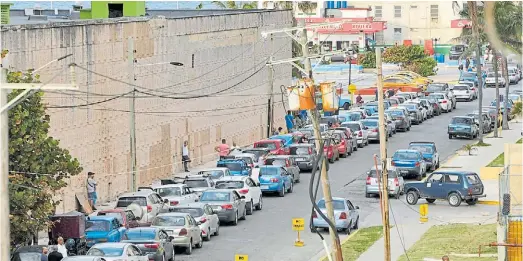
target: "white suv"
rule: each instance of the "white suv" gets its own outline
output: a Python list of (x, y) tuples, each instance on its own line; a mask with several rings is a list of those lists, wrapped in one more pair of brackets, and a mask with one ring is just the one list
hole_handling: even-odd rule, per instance
[(159, 194), (163, 198), (168, 200), (169, 206), (178, 206), (176, 205), (198, 202), (199, 196), (194, 192), (185, 184), (172, 184), (168, 185), (164, 185), (153, 188), (155, 192)]
[(166, 199), (162, 199), (157, 193), (151, 190), (142, 190), (137, 192), (124, 193), (119, 196), (116, 206), (116, 208), (124, 209), (128, 209), (132, 211), (134, 215), (138, 218), (143, 222), (148, 223), (152, 222), (153, 218), (157, 216), (160, 212), (168, 207)]
[(246, 213), (249, 215), (253, 215), (254, 209), (261, 210), (263, 205), (262, 193), (259, 186), (259, 182), (254, 181), (253, 179), (247, 176), (229, 176), (227, 177), (223, 177), (216, 181), (216, 189), (233, 189), (237, 191), (241, 196), (245, 196), (246, 208)]

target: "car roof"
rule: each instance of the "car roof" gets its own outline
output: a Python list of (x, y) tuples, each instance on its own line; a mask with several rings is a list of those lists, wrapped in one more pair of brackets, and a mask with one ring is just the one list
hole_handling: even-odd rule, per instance
[(398, 149), (400, 150), (396, 150), (395, 153), (408, 153), (413, 152), (417, 153), (420, 151), (416, 150), (402, 149)]
[(96, 212), (98, 213), (120, 213), (125, 212), (125, 209), (104, 209), (106, 210), (100, 210)]
[(210, 192), (220, 192), (231, 193), (232, 190), (230, 189), (209, 189), (211, 190), (207, 190), (203, 193)]
[(177, 205), (169, 208), (202, 208), (206, 205), (208, 205), (207, 203), (197, 202), (192, 202), (190, 203), (185, 204), (181, 205)]
[(409, 145), (414, 144), (423, 144), (432, 145), (436, 146), (435, 142), (425, 141), (416, 141), (414, 142), (410, 142)]
[(264, 166), (260, 166), (260, 170), (264, 168), (272, 168), (279, 169), (282, 167), (280, 166), (266, 165), (262, 165)]
[(295, 144), (290, 144), (289, 147), (309, 147), (314, 146), (313, 144), (305, 143), (297, 143)]
[(267, 159), (270, 158), (282, 158), (280, 159), (290, 158), (291, 155), (271, 155), (266, 157)]
[[(152, 190), (139, 190), (141, 191), (134, 192), (130, 192), (122, 193), (119, 197), (119, 198), (126, 197), (146, 197), (150, 195), (151, 194), (156, 194), (156, 192)], [(175, 185), (179, 185), (178, 186), (181, 184), (172, 184), (168, 185), (164, 185), (156, 187), (154, 188), (163, 187), (171, 187)]]
[(238, 159), (234, 158), (236, 159), (225, 159), (216, 161), (219, 162), (217, 163), (224, 162), (240, 163), (244, 163), (246, 162), (242, 159)]
[(185, 177), (185, 179), (190, 180), (206, 180), (210, 178), (211, 177), (200, 175), (189, 175)]
[(126, 246), (131, 244), (132, 243), (116, 242), (110, 242), (106, 243), (98, 243), (93, 246), (94, 247), (105, 248), (103, 247), (112, 248), (118, 248), (118, 247), (122, 248)]
[(234, 155), (236, 157), (255, 157), (255, 155), (251, 153), (242, 153)]
[(127, 232), (137, 231), (150, 232), (155, 232), (160, 229), (159, 228), (153, 227), (134, 227), (136, 228), (131, 228), (127, 229)]
[(207, 168), (198, 170), (198, 172), (207, 171), (213, 171), (215, 170), (224, 171), (228, 170), (228, 168), (222, 167), (215, 167), (213, 168)]
[(158, 216), (183, 216), (185, 217), (191, 214), (188, 213), (176, 212), (162, 212), (164, 213), (159, 213)]
[(113, 216), (90, 216), (88, 217), (89, 219), (87, 220), (100, 221), (111, 221), (117, 218)]
[(472, 119), (472, 117), (470, 116), (453, 116), (453, 118), (465, 118)]
[(442, 171), (435, 171), (431, 174), (450, 174), (463, 175), (467, 175), (476, 174), (477, 176), (477, 173), (470, 171), (451, 170), (444, 170)]
[(167, 188), (178, 187), (180, 188), (186, 186), (185, 184), (169, 184), (165, 185), (155, 186), (154, 189), (163, 188)]
[(341, 124), (345, 124), (343, 123), (351, 124), (360, 124), (360, 121), (346, 121)]
[(243, 181), (251, 177), (245, 176), (224, 176), (217, 180), (218, 181)]

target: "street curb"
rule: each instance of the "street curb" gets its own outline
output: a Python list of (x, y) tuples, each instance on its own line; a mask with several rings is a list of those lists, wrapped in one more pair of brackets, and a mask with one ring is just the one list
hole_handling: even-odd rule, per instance
[[(359, 229), (357, 230), (353, 233), (345, 238), (340, 244), (341, 245), (345, 244), (347, 241), (355, 235), (359, 233), (357, 232), (361, 231)], [(322, 256), (319, 260), (320, 261), (325, 260), (326, 258), (328, 259), (327, 255)]]
[(476, 203), (478, 204), (487, 205), (499, 205), (499, 201), (491, 200), (480, 200)]

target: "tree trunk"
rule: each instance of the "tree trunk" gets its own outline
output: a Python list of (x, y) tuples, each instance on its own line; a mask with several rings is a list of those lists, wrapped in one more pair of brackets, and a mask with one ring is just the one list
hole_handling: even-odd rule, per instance
[[(495, 97), (499, 97), (499, 81), (498, 76), (499, 78), (498, 71), (498, 58), (496, 50), (493, 49), (492, 52), (494, 53), (494, 57), (493, 66), (495, 77), (495, 93), (496, 91)], [(494, 125), (494, 137), (498, 138), (498, 131), (499, 125), (498, 127), (499, 115), (499, 103), (497, 103), (496, 106), (496, 113)]]
[(479, 96), (478, 94), (479, 118), (480, 120), (478, 138), (478, 143), (483, 143), (483, 125), (481, 122), (482, 103), (483, 95), (483, 81), (481, 71), (481, 43), (479, 37), (479, 28), (477, 14), (477, 7), (476, 2), (472, 1), (467, 2), (469, 8), (470, 16), (472, 24), (473, 34), (474, 40), (477, 46), (475, 63), (477, 70), (478, 86)]
[[(503, 65), (503, 69), (502, 73), (504, 76), (506, 84), (505, 91), (504, 100), (503, 98), (504, 104), (504, 110), (503, 115), (502, 128), (503, 130), (507, 130), (509, 129), (508, 118), (508, 100), (509, 88), (510, 84), (508, 72), (508, 62), (506, 57), (504, 56), (502, 61)], [(500, 103), (499, 98), (500, 97), (497, 97), (498, 101), (497, 100), (498, 105)]]

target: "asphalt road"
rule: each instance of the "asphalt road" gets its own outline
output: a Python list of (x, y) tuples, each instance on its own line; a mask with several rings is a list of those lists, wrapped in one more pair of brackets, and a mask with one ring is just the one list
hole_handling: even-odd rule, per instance
[[(308, 194), (308, 186), (311, 174), (302, 172), (301, 183), (296, 185), (292, 194), (288, 194), (283, 198), (268, 195), (264, 197), (264, 208), (247, 217), (247, 221), (240, 221), (237, 227), (229, 226), (222, 226), (219, 237), (213, 237), (211, 241), (204, 243), (203, 249), (196, 249), (191, 256), (177, 255), (176, 260), (203, 260), (226, 261), (234, 260), (235, 254), (243, 254), (248, 255), (249, 261), (265, 261), (278, 260), (301, 261), (308, 260), (322, 250), (322, 245), (318, 236), (307, 229), (302, 233), (302, 239), (305, 243), (304, 247), (298, 248), (293, 245), (297, 233), (291, 230), (291, 218), (305, 218), (306, 224), (309, 223), (311, 204)], [(350, 156), (331, 165), (329, 174), (333, 196), (346, 197), (356, 205), (360, 207), (360, 227), (372, 226), (381, 224), (381, 219), (378, 198), (365, 198), (364, 193), (365, 180), (363, 174), (373, 165), (373, 154), (379, 154), (379, 144), (371, 144)], [(456, 110), (431, 119), (413, 127), (410, 132), (396, 134), (388, 141), (388, 154), (392, 155), (396, 149), (406, 148), (411, 141), (436, 141), (442, 162), (465, 144), (470, 143), (470, 140), (448, 139), (447, 126), (451, 117), (465, 114), (478, 109), (478, 101), (471, 102), (458, 102)], [(453, 222), (467, 218), (477, 218), (489, 212), (496, 211), (490, 206), (462, 206), (458, 208), (452, 208), (444, 202), (440, 202), (431, 207), (431, 212), (443, 222)], [(399, 200), (391, 199), (391, 207), (396, 214), (395, 218), (404, 223), (415, 222), (419, 216), (416, 208), (412, 208), (405, 203), (405, 196)], [(484, 104), (493, 100), (495, 96), (495, 89), (487, 89), (484, 93)], [(513, 85), (510, 89), (521, 88), (521, 82), (517, 85)], [(323, 233), (328, 241), (328, 233)], [(356, 180), (351, 184), (345, 185), (352, 180)], [(499, 89), (503, 93), (505, 89)]]

